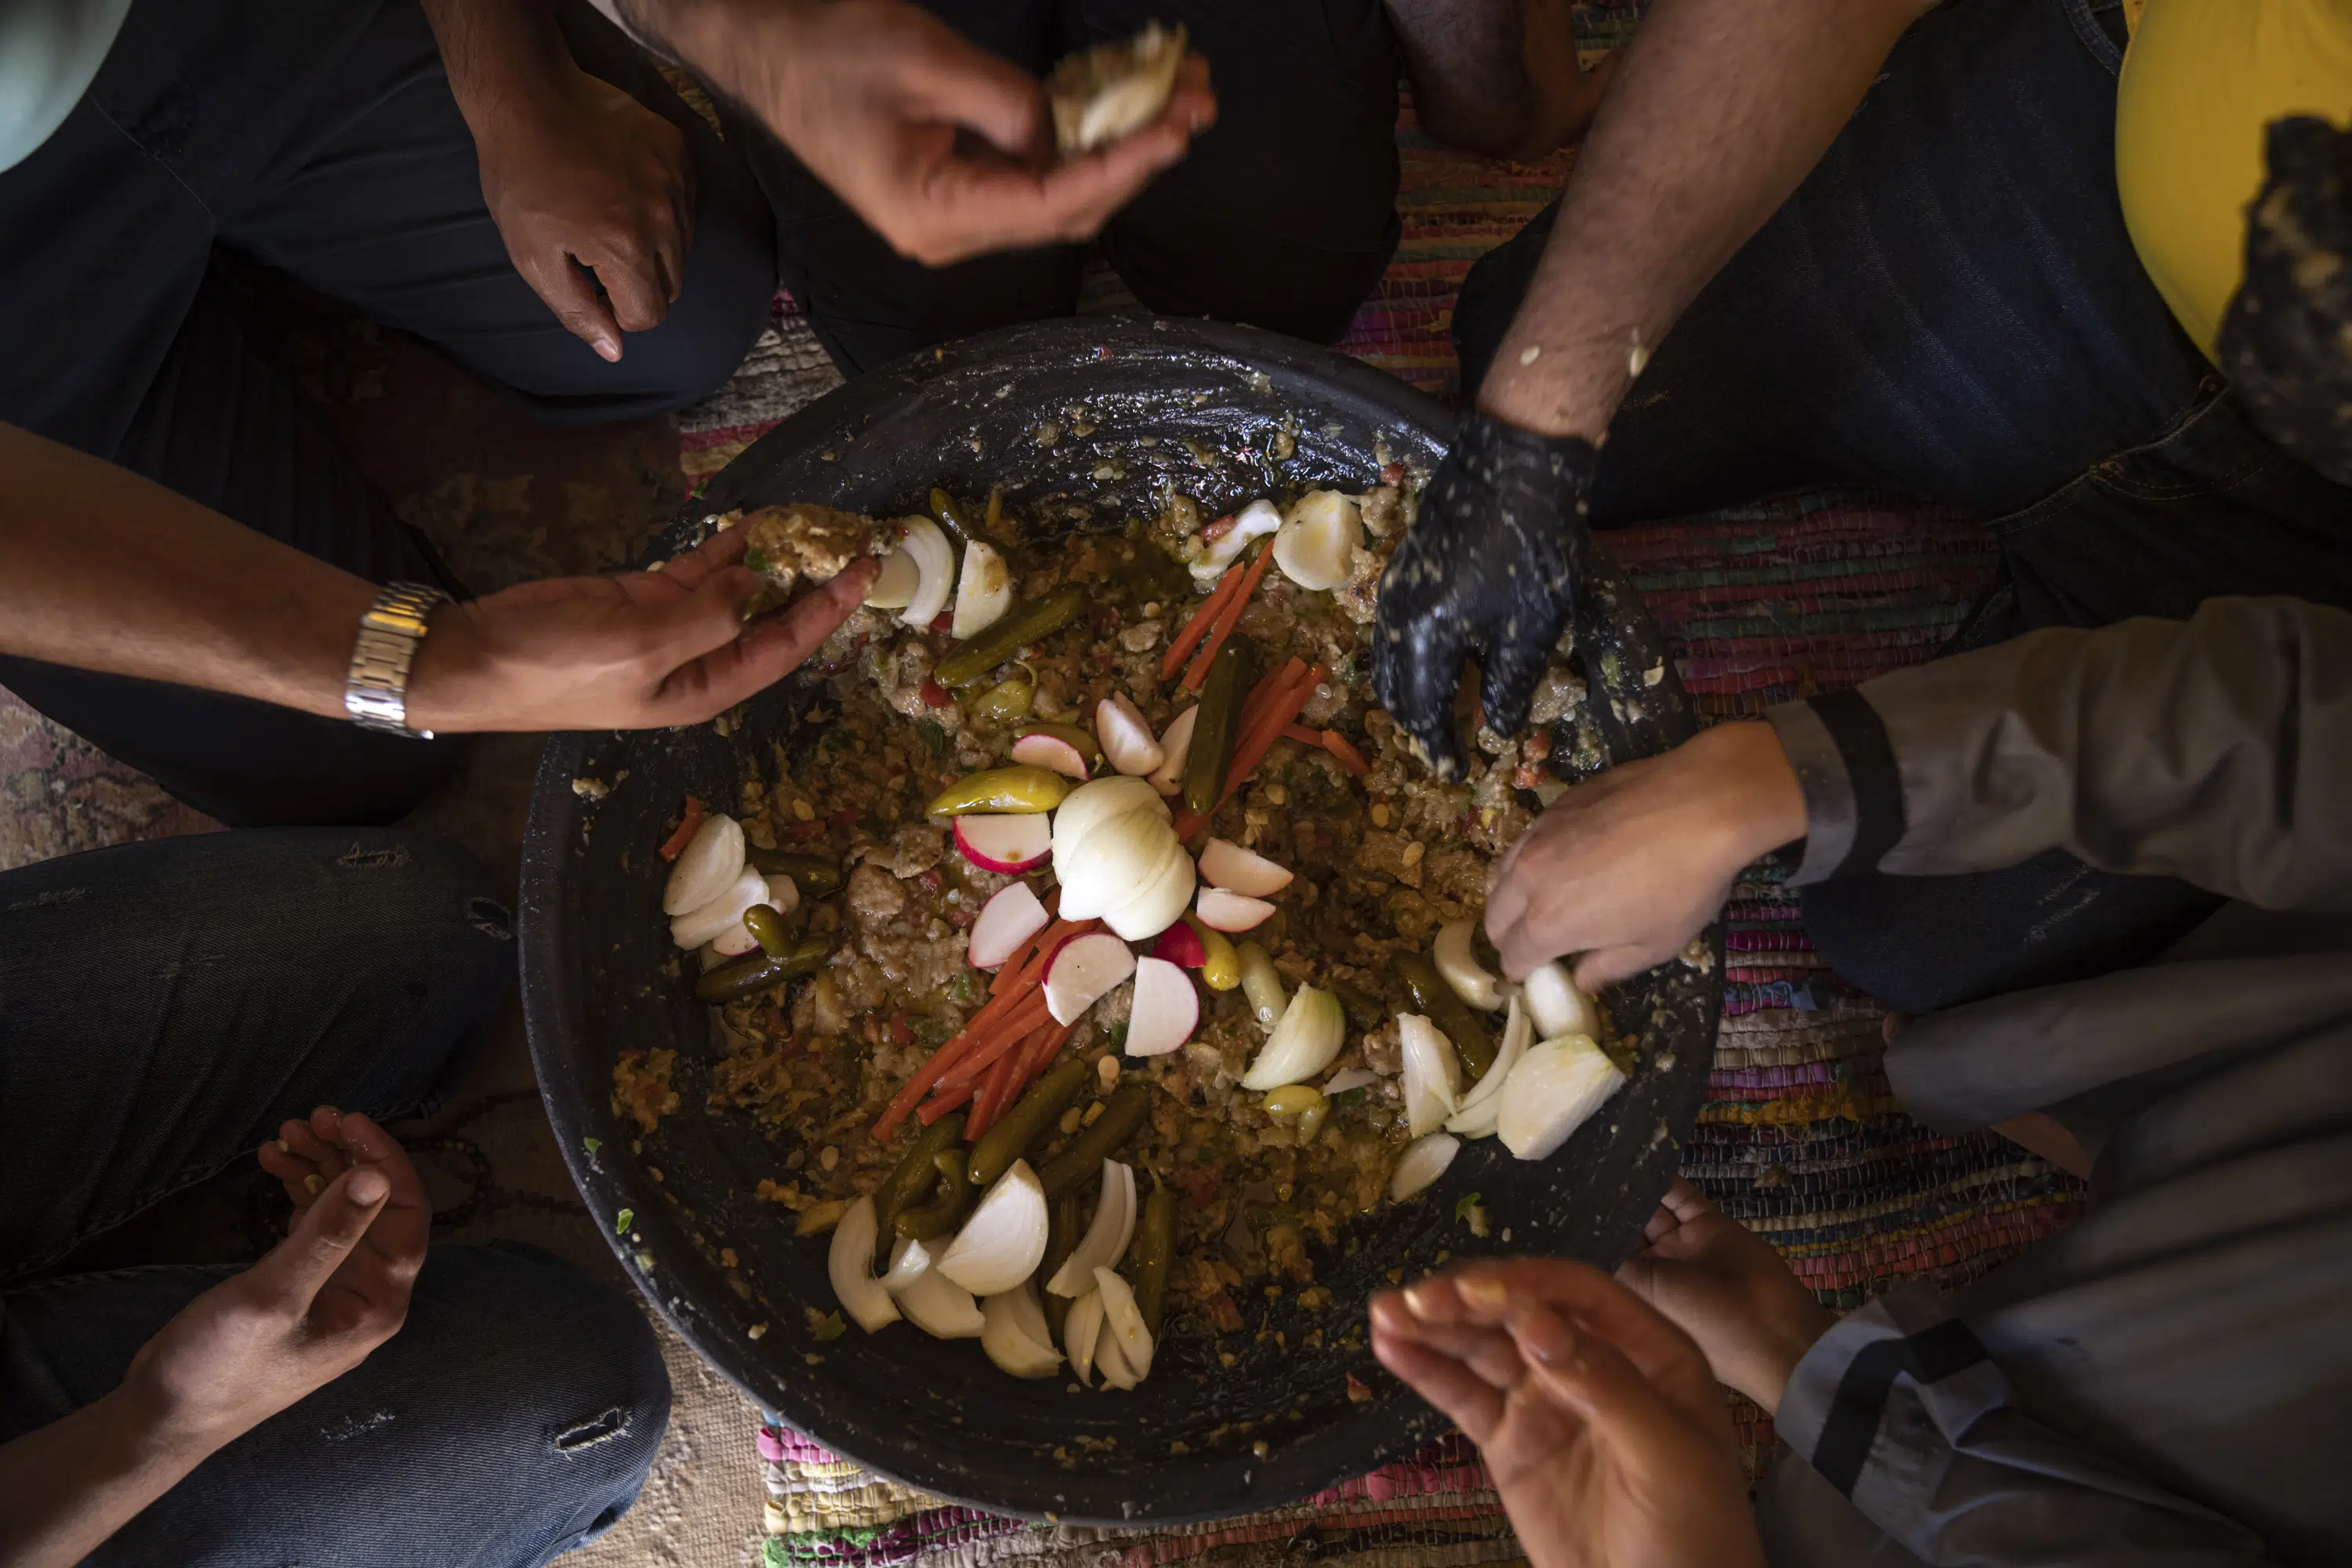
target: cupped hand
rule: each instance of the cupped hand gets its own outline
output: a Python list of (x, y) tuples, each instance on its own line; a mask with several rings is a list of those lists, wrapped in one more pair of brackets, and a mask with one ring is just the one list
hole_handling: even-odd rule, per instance
[(1372, 1348), (1382, 1363), (1457, 1424), (1479, 1447), (1521, 1542), (1536, 1568), (1643, 1564), (1646, 1568), (1744, 1568), (1762, 1562), (1723, 1396), (1696, 1344), (1605, 1273), (1565, 1259), (1475, 1263), (1372, 1299)]
[(1718, 725), (1662, 756), (1624, 763), (1564, 792), (1499, 861), (1486, 903), (1486, 928), (1508, 974), (1517, 979), (1552, 958), (1575, 953), (1574, 979), (1590, 993), (1675, 956), (1717, 915), (1739, 871), (1757, 857), (1804, 835), (1806, 821), (1802, 792), (1770, 726), (1754, 721)]
[(1378, 600), (1373, 673), (1379, 700), (1445, 778), (1458, 776), (1464, 758), (1454, 714), (1465, 664), (1475, 655), (1482, 663), (1481, 698), (1486, 724), (1506, 737), (1524, 728), (1536, 687), (1573, 611), (1587, 536), (1584, 510), (1594, 470), (1596, 449), (1582, 438), (1536, 436), (1480, 413), (1469, 416), (1421, 498), (1417, 517), (1383, 571)]
[(623, 332), (647, 331), (662, 322), (681, 288), (695, 213), (693, 173), (685, 138), (677, 127), (612, 85), (567, 64), (541, 91), (502, 102), (477, 126), (476, 138), (485, 201), (516, 269), (566, 328), (609, 362), (623, 357)]
[(1216, 108), (1204, 59), (1187, 58), (1170, 101), (1159, 119), (1107, 149), (1056, 161), (1045, 89), (1035, 79), (966, 40), (927, 13), (900, 0), (837, 0), (813, 6), (745, 7), (723, 60), (697, 59), (768, 125), (816, 175), (899, 252), (938, 267), (982, 253), (1089, 238), (1160, 171), (1182, 159), (1192, 137), (1213, 121)]
[[(139, 1350), (126, 1375), (122, 1389), (167, 1429), (210, 1450), (259, 1424), (357, 1365), (401, 1328), (426, 1247), (431, 1210), (421, 1183), (399, 1144), (362, 1115), (321, 1108), (302, 1129), (320, 1158), (266, 1145), (261, 1162), (298, 1196), (299, 1213), (288, 1237), (254, 1266), (195, 1299)], [(331, 1168), (337, 1173), (313, 1194), (303, 1178)]]
[(407, 708), (410, 723), (424, 730), (527, 731), (661, 727), (706, 721), (790, 674), (861, 604), (880, 567), (866, 559), (784, 607), (744, 621), (743, 611), (765, 581), (742, 564), (745, 535), (730, 528), (657, 571), (530, 582), (435, 613), (411, 673)]

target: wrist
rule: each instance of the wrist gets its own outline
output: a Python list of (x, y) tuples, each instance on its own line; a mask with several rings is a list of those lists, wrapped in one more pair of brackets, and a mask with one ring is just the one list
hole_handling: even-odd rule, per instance
[(1807, 817), (1802, 788), (1772, 726), (1760, 721), (1742, 721), (1717, 725), (1701, 732), (1687, 743), (1694, 763), (1709, 781), (1709, 812), (1730, 836), (1728, 850), (1742, 865), (1807, 835)]
[(801, 57), (811, 10), (809, 0), (774, 0), (751, 7), (729, 0), (671, 0), (660, 9), (658, 42), (723, 95), (769, 119), (792, 97), (785, 78)]
[(1576, 437), (1599, 445), (1631, 382), (1619, 355), (1596, 356), (1573, 345), (1544, 344), (1533, 337), (1516, 331), (1507, 335), (1478, 391), (1476, 408), (1492, 418), (1535, 434), (1556, 437)]
[(135, 1359), (122, 1382), (89, 1407), (104, 1424), (111, 1443), (135, 1468), (155, 1468), (184, 1474), (243, 1434), (258, 1421), (227, 1421), (220, 1411), (187, 1409), (185, 1401), (173, 1396), (155, 1374), (153, 1357), (143, 1354)]
[(495, 682), (483, 679), (488, 658), (468, 605), (451, 603), (439, 605), (431, 616), (410, 668), (405, 700), (406, 720), (409, 729), (437, 732), (465, 732), (498, 727), (479, 709), (476, 694), (495, 688)]
[(1785, 1311), (1768, 1315), (1759, 1324), (1763, 1336), (1756, 1363), (1739, 1381), (1737, 1391), (1774, 1416), (1795, 1373), (1811, 1349), (1836, 1321), (1836, 1316), (1806, 1295), (1800, 1300), (1792, 1300)]

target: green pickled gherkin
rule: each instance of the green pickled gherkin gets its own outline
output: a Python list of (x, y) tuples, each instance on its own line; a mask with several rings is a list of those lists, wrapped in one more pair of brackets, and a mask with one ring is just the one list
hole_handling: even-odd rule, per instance
[(1174, 1246), (1175, 1203), (1173, 1194), (1164, 1187), (1156, 1187), (1146, 1199), (1135, 1236), (1132, 1253), (1135, 1262), (1133, 1291), (1147, 1327), (1156, 1341), (1160, 1334)]
[(1184, 803), (1194, 812), (1205, 815), (1216, 809), (1235, 742), (1239, 711), (1244, 696), (1244, 667), (1251, 654), (1247, 640), (1237, 635), (1229, 637), (1213, 661), (1203, 686), (1182, 779)]
[(1072, 585), (1015, 608), (991, 626), (953, 647), (936, 666), (933, 678), (943, 687), (959, 688), (977, 680), (1031, 645), (1074, 623), (1087, 608), (1087, 590)]
[(969, 1173), (971, 1183), (983, 1189), (991, 1185), (1053, 1130), (1055, 1121), (1094, 1074), (1085, 1060), (1072, 1058), (1061, 1062), (1039, 1078), (1013, 1106), (980, 1138), (973, 1147)]
[(767, 956), (781, 961), (788, 961), (805, 924), (804, 908), (797, 903), (791, 911), (781, 910), (772, 905), (759, 904), (751, 907), (743, 915), (743, 923)]
[(956, 1149), (961, 1142), (966, 1120), (963, 1112), (950, 1112), (922, 1130), (875, 1193), (877, 1233), (877, 1268), (886, 1267), (895, 1230), (894, 1222), (898, 1212), (921, 1198), (936, 1180), (935, 1158)]
[(1115, 1091), (1105, 1102), (1102, 1114), (1074, 1135), (1067, 1146), (1038, 1170), (1039, 1180), (1049, 1201), (1077, 1189), (1099, 1173), (1103, 1161), (1116, 1153), (1141, 1127), (1149, 1113), (1150, 1087), (1132, 1081)]
[(961, 1224), (975, 1195), (967, 1179), (968, 1153), (959, 1147), (935, 1154), (932, 1164), (938, 1179), (937, 1194), (929, 1204), (899, 1210), (894, 1217), (892, 1228), (899, 1238), (928, 1242), (950, 1233)]
[(1034, 705), (1035, 689), (1033, 681), (1016, 675), (998, 683), (973, 701), (969, 710), (969, 716), (976, 721), (991, 723), (1008, 723), (1025, 719)]
[(1475, 1082), (1493, 1065), (1496, 1050), (1486, 1033), (1440, 975), (1430, 960), (1418, 953), (1400, 951), (1393, 959), (1397, 974), (1403, 981), (1417, 1009), (1431, 1019), (1454, 1045), (1470, 1081)]
[(839, 864), (829, 857), (805, 852), (767, 849), (753, 846), (745, 848), (747, 862), (764, 876), (782, 875), (791, 879), (804, 898), (824, 898), (840, 890), (845, 881)]
[(814, 973), (832, 952), (836, 939), (822, 932), (802, 936), (783, 957), (761, 950), (703, 973), (694, 984), (697, 999), (715, 1005), (736, 1001)]

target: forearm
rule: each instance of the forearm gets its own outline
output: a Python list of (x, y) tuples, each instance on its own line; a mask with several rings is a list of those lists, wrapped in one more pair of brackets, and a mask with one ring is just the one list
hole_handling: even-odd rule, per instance
[(377, 592), (367, 581), (268, 538), (114, 465), (0, 424), (0, 651), (61, 665), (226, 691), (320, 715), (339, 716), (357, 624)]
[(458, 107), (477, 140), (496, 127), (500, 118), (525, 109), (560, 85), (564, 72), (575, 68), (548, 0), (422, 0)]
[(790, 30), (806, 6), (806, 0), (768, 0), (764, 5), (746, 5), (740, 0), (592, 0), (600, 9), (644, 47), (697, 72), (711, 87), (740, 104), (768, 102), (766, 77), (791, 58)]
[(65, 1568), (82, 1560), (188, 1474), (218, 1445), (175, 1436), (171, 1425), (145, 1415), (127, 1389), (119, 1389), (77, 1412), (0, 1446), (0, 1497), (10, 1500), (0, 1511), (0, 1561), (15, 1568)]
[(1924, 7), (1919, 0), (1804, 0), (1800, 4), (1759, 6), (1745, 0), (1660, 0), (1644, 19), (1583, 147), (1535, 279), (1477, 396), (1483, 411), (1526, 430), (1599, 440), (1643, 363), (1700, 289), (1799, 184), (1852, 114), (1897, 37)]

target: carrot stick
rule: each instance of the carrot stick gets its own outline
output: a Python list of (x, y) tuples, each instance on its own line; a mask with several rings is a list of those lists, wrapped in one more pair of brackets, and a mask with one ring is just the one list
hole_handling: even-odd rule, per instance
[(1021, 975), (1026, 963), (1056, 923), (1053, 917), (1058, 907), (1060, 889), (1056, 889), (1045, 901), (1049, 920), (1028, 938), (1019, 944), (998, 968), (991, 984), (991, 996), (1002, 996)]
[(1217, 615), (1223, 607), (1241, 580), (1244, 569), (1235, 564), (1222, 574), (1213, 589), (1171, 643), (1162, 660), (1160, 679), (1164, 681), (1172, 678), (1182, 666), (1186, 656), (1212, 628)]
[(1182, 685), (1197, 695), (1205, 684), (1208, 670), (1216, 655), (1236, 626), (1272, 560), (1271, 549), (1261, 549), (1250, 564), (1234, 595), (1218, 614), (1217, 621), (1191, 667), (1186, 671)]
[(1339, 731), (1328, 729), (1321, 731), (1320, 740), (1323, 748), (1357, 776), (1368, 776), (1371, 770), (1368, 761)]
[(939, 1092), (945, 1092), (980, 1076), (1050, 1018), (1044, 997), (1036, 994), (991, 1026), (968, 1052), (936, 1082)]
[(887, 1141), (922, 1099), (923, 1095), (989, 1038), (992, 1032), (1024, 998), (1034, 992), (1036, 980), (1043, 978), (1033, 967), (1032, 978), (1022, 981), (982, 1007), (956, 1035), (941, 1045), (898, 1092), (872, 1130), (876, 1141)]
[(1244, 700), (1234, 726), (1236, 738), (1250, 733), (1263, 719), (1270, 701), (1291, 686), (1306, 672), (1307, 667), (1301, 658), (1294, 657), (1276, 670), (1260, 679)]
[(1280, 698), (1273, 700), (1256, 732), (1242, 738), (1236, 748), (1219, 805), (1232, 798), (1261, 762), (1284, 727), (1291, 723), (1307, 702), (1325, 674), (1320, 666), (1315, 666)]
[(973, 1096), (978, 1086), (976, 1082), (968, 1082), (950, 1094), (937, 1097), (924, 1103), (917, 1113), (919, 1120), (926, 1126), (933, 1124), (941, 1117), (962, 1105)]
[(1281, 738), (1291, 740), (1317, 750), (1326, 750), (1321, 732), (1297, 723), (1286, 723), (1279, 732)]
[(968, 1142), (975, 1142), (999, 1117), (1011, 1097), (1012, 1085), (1018, 1073), (1023, 1052), (1016, 1049), (1000, 1059), (975, 1098), (973, 1112), (968, 1121), (964, 1136)]
[(677, 830), (659, 847), (658, 854), (665, 862), (675, 862), (698, 830), (705, 817), (704, 808), (698, 798), (690, 795), (686, 796), (682, 819)]

